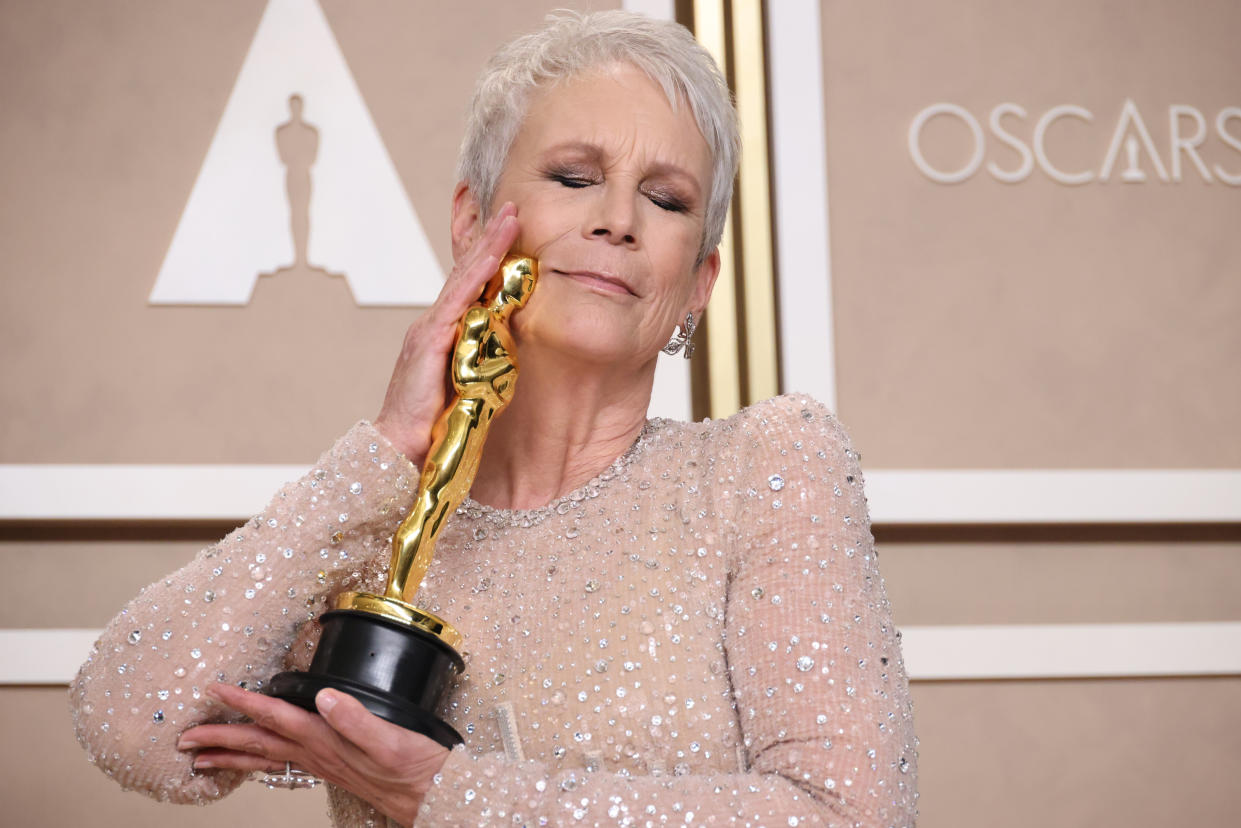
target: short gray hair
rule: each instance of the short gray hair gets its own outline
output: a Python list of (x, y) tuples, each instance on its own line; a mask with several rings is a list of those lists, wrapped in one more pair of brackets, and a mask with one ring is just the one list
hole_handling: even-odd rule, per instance
[(675, 109), (686, 101), (710, 150), (713, 162), (711, 187), (706, 207), (703, 236), (698, 255), (699, 263), (719, 244), (731, 200), (740, 147), (739, 126), (726, 81), (712, 58), (684, 26), (623, 11), (587, 13), (560, 11), (549, 14), (543, 28), (507, 43), (491, 57), (477, 83), (469, 111), (458, 166), (458, 174), (487, 213), (510, 149), (525, 117), (531, 91), (611, 63), (629, 63), (658, 83)]

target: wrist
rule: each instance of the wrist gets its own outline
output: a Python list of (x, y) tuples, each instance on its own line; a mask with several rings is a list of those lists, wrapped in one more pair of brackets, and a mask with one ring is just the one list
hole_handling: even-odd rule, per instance
[(427, 758), (420, 766), (411, 782), (414, 803), (408, 824), (414, 824), (425, 803), (438, 781), (452, 751), (442, 747), (436, 754)]
[(393, 448), (408, 460), (416, 467), (420, 467), (425, 457), (428, 446), (425, 437), (418, 439), (411, 436), (391, 422), (382, 413), (371, 422), (375, 429)]

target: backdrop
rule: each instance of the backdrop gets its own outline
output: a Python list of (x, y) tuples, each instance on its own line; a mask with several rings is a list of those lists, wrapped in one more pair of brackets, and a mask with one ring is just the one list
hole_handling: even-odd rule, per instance
[[(678, 18), (721, 47), (747, 119), (749, 187), (762, 209), (734, 214), (734, 305), (709, 311), (718, 339), (694, 379), (699, 412), (725, 416), (717, 383), (732, 382), (740, 404), (765, 387), (814, 393), (835, 406), (863, 456), (886, 579), (913, 673), (923, 826), (1232, 825), (1241, 800), (1241, 454), (1241, 278), (1241, 6), (1229, 0), (1119, 2), (705, 0), (625, 4)], [(63, 686), (91, 637), (133, 593), (221, 535), (354, 422), (376, 413), (400, 339), (448, 264), (448, 206), (465, 105), (478, 70), (492, 49), (563, 3), (301, 0), (134, 3), (111, 0), (0, 1), (0, 250), (5, 271), (0, 287), (0, 568), (9, 587), (0, 606), (0, 793), (9, 823), (22, 825), (325, 824), (323, 793), (270, 792), (254, 784), (210, 809), (171, 809), (121, 791), (90, 766), (72, 739)], [(664, 404), (688, 412), (690, 391), (683, 368), (660, 379)], [(770, 378), (745, 359), (757, 330), (776, 344)], [(766, 259), (752, 258), (766, 232)]]

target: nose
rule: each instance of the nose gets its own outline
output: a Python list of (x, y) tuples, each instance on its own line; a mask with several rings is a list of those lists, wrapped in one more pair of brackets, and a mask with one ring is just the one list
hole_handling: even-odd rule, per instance
[(626, 188), (610, 183), (598, 188), (598, 195), (583, 224), (583, 234), (589, 237), (602, 239), (614, 244), (633, 246), (637, 244), (639, 215), (633, 192), (626, 192)]

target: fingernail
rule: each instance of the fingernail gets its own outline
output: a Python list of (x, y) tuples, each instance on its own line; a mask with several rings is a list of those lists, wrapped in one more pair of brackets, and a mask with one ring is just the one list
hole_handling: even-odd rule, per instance
[(337, 703), (337, 699), (334, 693), (328, 690), (321, 690), (316, 697), (316, 705), (321, 712), (326, 713), (335, 707)]
[(220, 700), (220, 695), (218, 687), (215, 685), (211, 685), (205, 690), (205, 694), (209, 697), (216, 700)]
[(193, 763), (193, 768), (198, 769), (211, 768), (215, 766), (213, 761), (209, 758), (205, 757), (197, 757)]
[(177, 746), (178, 750), (187, 750), (199, 747), (198, 742), (191, 738), (182, 736), (178, 741)]

